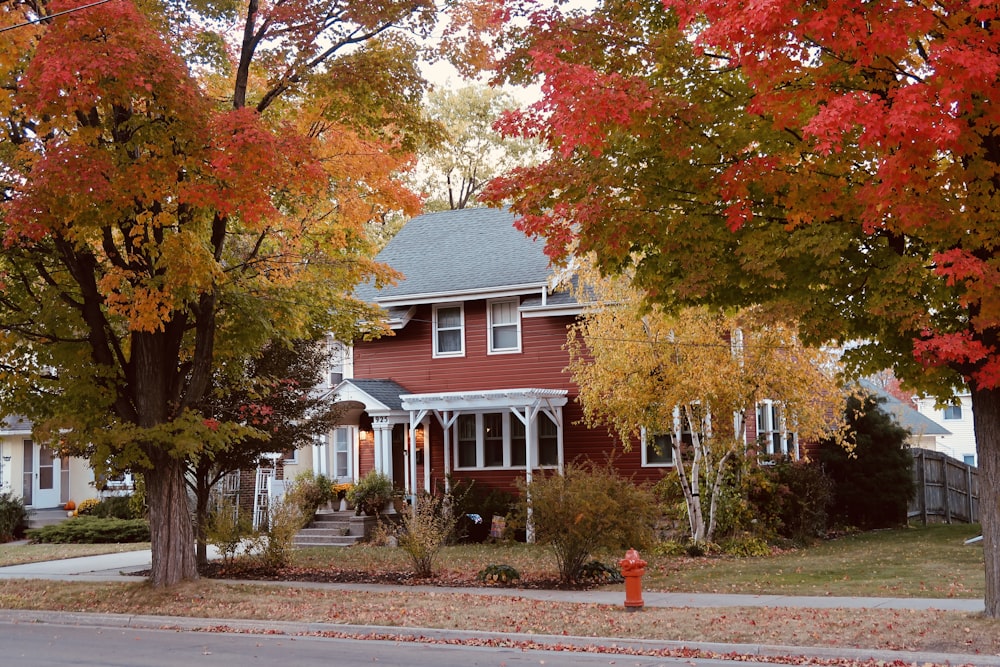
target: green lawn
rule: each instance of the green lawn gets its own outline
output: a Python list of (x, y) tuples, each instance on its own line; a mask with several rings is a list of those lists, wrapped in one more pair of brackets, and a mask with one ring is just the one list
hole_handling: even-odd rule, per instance
[(984, 563), (981, 543), (965, 545), (964, 540), (981, 534), (978, 525), (937, 525), (863, 533), (820, 542), (808, 548), (779, 553), (770, 557), (741, 559), (725, 558), (696, 559), (652, 558), (644, 583), (651, 589), (685, 591), (713, 591), (737, 593), (893, 597), (962, 597), (979, 598), (984, 595)]
[[(965, 545), (964, 540), (979, 535), (979, 525), (939, 525), (862, 533), (819, 542), (807, 548), (789, 550), (757, 558), (709, 557), (697, 558), (641, 554), (648, 563), (642, 586), (647, 590), (765, 594), (897, 597), (956, 597), (981, 598), (984, 593), (983, 554), (981, 544)], [(445, 548), (435, 567), (442, 579), (460, 581), (491, 564), (509, 564), (519, 570), (523, 579), (555, 577), (555, 560), (548, 551), (538, 545), (506, 544), (498, 545), (464, 545)], [(360, 545), (347, 550), (323, 548), (303, 549), (295, 553), (295, 566), (307, 568), (334, 568), (367, 571), (406, 571), (409, 565), (401, 549)], [(615, 564), (625, 554), (600, 554), (600, 561)]]
[[(978, 525), (936, 525), (863, 533), (820, 542), (808, 547), (755, 558), (658, 556), (648, 552), (641, 555), (649, 563), (642, 583), (645, 590), (834, 596), (981, 598), (985, 594), (982, 544), (964, 545), (965, 540), (980, 534)], [(555, 559), (542, 546), (513, 543), (489, 545), (461, 545), (444, 548), (435, 567), (441, 583), (475, 584), (475, 575), (489, 564), (513, 565), (526, 581), (556, 577)], [(294, 551), (295, 568), (351, 570), (369, 572), (409, 572), (410, 565), (404, 552), (397, 548), (361, 545), (350, 548), (311, 548)], [(36, 561), (146, 548), (149, 543), (117, 545), (0, 545), (0, 566)], [(598, 554), (601, 561), (614, 565), (624, 554)]]
[(111, 544), (32, 544), (16, 543), (0, 544), (0, 567), (20, 564), (119, 552), (132, 551), (150, 548), (150, 543)]

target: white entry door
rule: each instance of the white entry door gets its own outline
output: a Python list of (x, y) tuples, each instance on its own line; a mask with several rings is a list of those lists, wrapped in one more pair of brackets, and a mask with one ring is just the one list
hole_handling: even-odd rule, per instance
[[(59, 506), (60, 502), (61, 461), (50, 448), (34, 443), (30, 440), (24, 440), (24, 476), (25, 504), (37, 508), (47, 508)], [(30, 487), (30, 497), (28, 492)]]

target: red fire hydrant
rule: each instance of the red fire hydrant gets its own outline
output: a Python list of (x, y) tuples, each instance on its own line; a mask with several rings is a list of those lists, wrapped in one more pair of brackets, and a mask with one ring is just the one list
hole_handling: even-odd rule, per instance
[(642, 585), (641, 581), (647, 562), (643, 560), (635, 549), (629, 549), (626, 553), (624, 558), (619, 561), (620, 570), (625, 582), (625, 590), (626, 596), (624, 604), (627, 611), (637, 611), (643, 608), (644, 604), (642, 597)]

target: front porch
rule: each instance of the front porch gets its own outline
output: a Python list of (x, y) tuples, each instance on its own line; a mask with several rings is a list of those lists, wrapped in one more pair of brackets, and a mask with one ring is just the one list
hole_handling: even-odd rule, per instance
[(530, 483), (533, 472), (542, 468), (562, 470), (564, 465), (563, 410), (568, 398), (566, 389), (527, 388), (426, 393), (413, 393), (391, 380), (348, 379), (335, 389), (345, 413), (340, 426), (313, 449), (313, 472), (338, 481), (354, 481), (373, 469), (387, 475), (412, 503), (420, 492), (431, 492), (438, 488), (448, 489), (453, 472), (469, 479), (484, 478), (495, 484), (510, 486), (518, 476)]

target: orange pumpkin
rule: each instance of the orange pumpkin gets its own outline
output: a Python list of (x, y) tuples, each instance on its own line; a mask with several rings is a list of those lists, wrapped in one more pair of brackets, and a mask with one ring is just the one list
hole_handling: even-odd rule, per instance
[(65, 504), (64, 509), (70, 511), (71, 511), (76, 509), (76, 505), (74, 501), (70, 500)]

